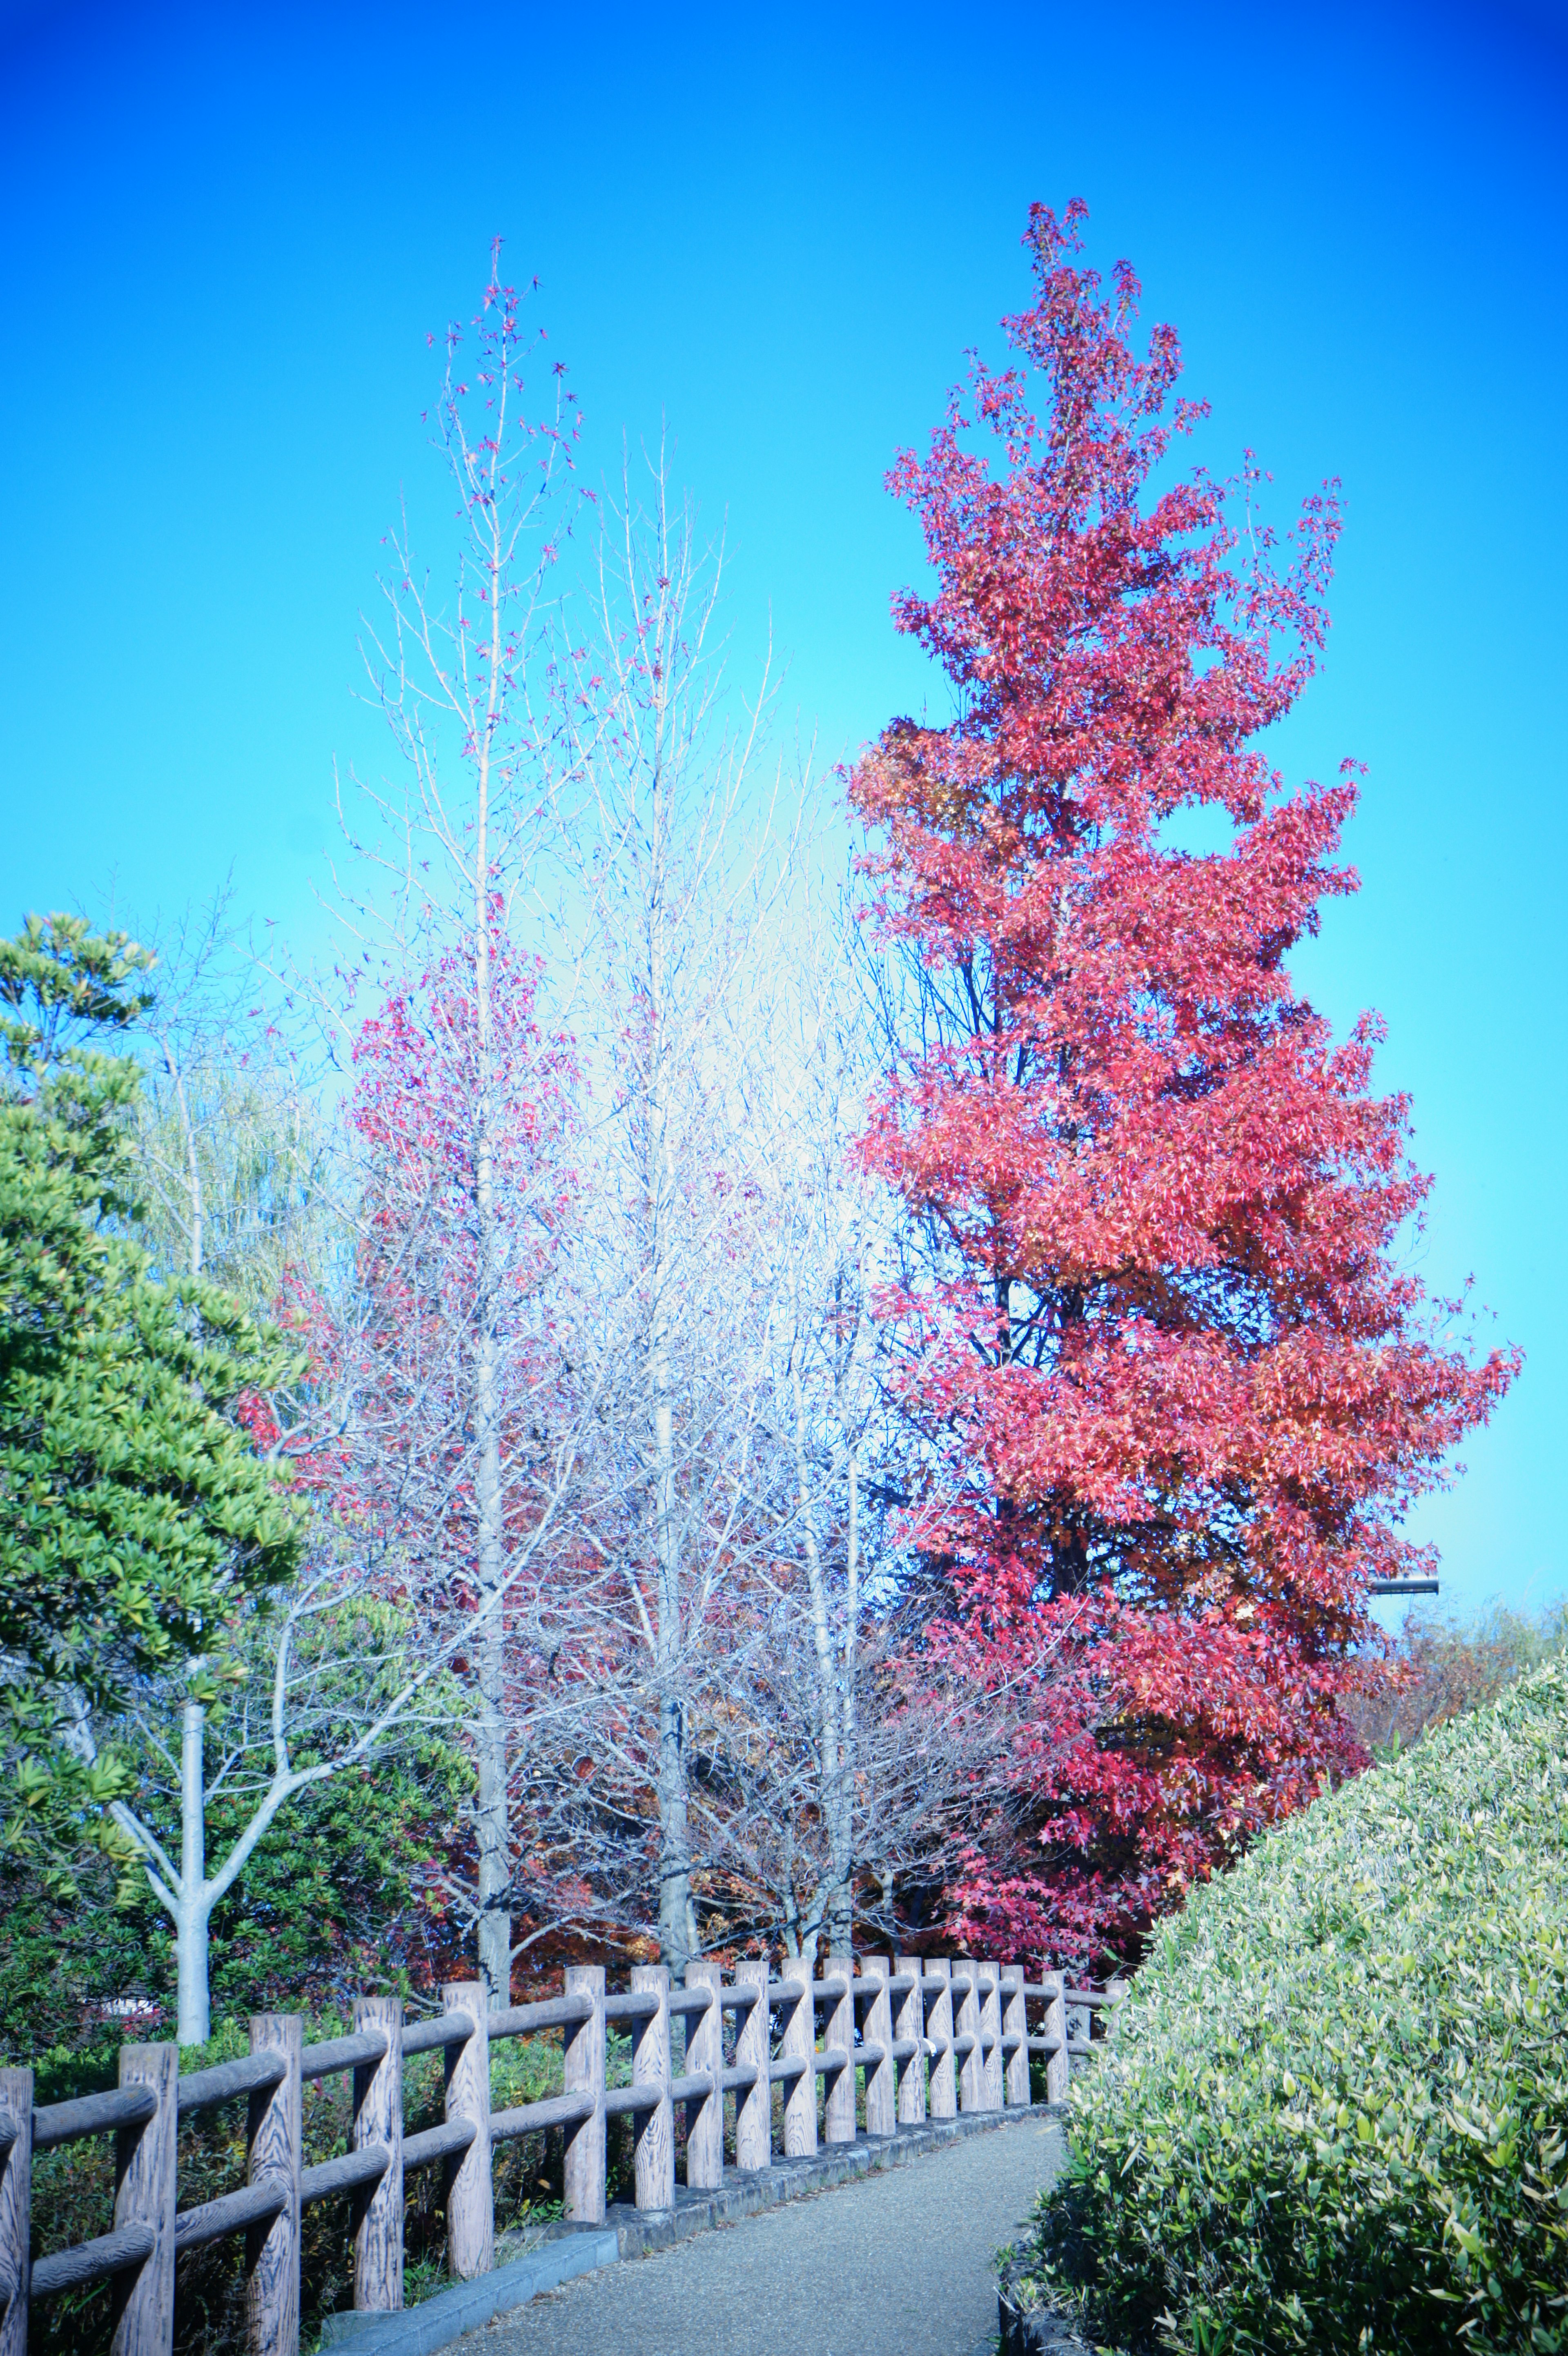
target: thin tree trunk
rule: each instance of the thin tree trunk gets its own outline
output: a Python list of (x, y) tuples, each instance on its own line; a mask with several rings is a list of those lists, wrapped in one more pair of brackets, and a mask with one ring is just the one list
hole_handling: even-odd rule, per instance
[(511, 1925), (510, 1898), (511, 1881), (509, 1794), (509, 1752), (505, 1703), (505, 1643), (499, 1574), (484, 1580), (485, 1591), (494, 1599), (494, 1619), (487, 1623), (478, 1646), (478, 1711), (475, 1736), (478, 1787), (477, 1803), (478, 1934), (478, 1964), (492, 2009), (510, 2003)]
[(802, 1348), (798, 1298), (796, 1332), (789, 1356), (797, 1497), (805, 1556), (817, 1684), (822, 1797), (830, 1864), (823, 1910), (831, 1952), (845, 1953), (852, 1909), (853, 1854), (852, 1796), (842, 1738), (843, 1696), (830, 1620), (826, 1585), (811, 1507), (811, 1482), (806, 1450), (805, 1416), (800, 1365)]
[(489, 1098), (489, 943), (481, 941), (479, 966), (480, 1102), (477, 1182), (479, 1280), (475, 1361), (476, 1494), (478, 1583), (484, 1617), (477, 1644), (475, 1749), (478, 1787), (477, 1804), (478, 1964), (492, 2009), (510, 2002), (510, 1858), (504, 1605), (505, 1569), (498, 1372), (495, 1361), (496, 1220)]
[(835, 1884), (827, 1912), (830, 1952), (849, 1953), (853, 1944), (854, 1888), (856, 1866), (854, 1839), (854, 1779), (858, 1769), (856, 1695), (858, 1630), (858, 1488), (859, 1450), (852, 1446), (847, 1460), (846, 1574), (845, 1620), (838, 1704), (841, 1717), (839, 1747), (840, 1771), (830, 1835), (835, 1867)]
[(682, 1567), (674, 1469), (674, 1400), (670, 1331), (674, 1281), (669, 1052), (662, 870), (664, 811), (657, 778), (652, 805), (653, 866), (649, 912), (650, 1019), (646, 1181), (652, 1284), (648, 1376), (651, 1415), (651, 1499), (655, 1560), (658, 1724), (656, 1796), (660, 1824), (659, 1953), (677, 1984), (700, 1948), (692, 1892), (683, 1657)]
[[(209, 1968), (210, 1907), (206, 1891), (205, 1852), (204, 1706), (187, 1697), (182, 1714), (180, 1816), (182, 1869), (176, 1896), (177, 2037), (181, 2046), (206, 2042), (210, 2033)], [(204, 1258), (204, 1200), (199, 1159), (182, 1072), (166, 1035), (163, 1043), (166, 1066), (173, 1083), (186, 1154), (189, 1209), (188, 1265), (191, 1276), (201, 1276)]]
[(207, 1902), (205, 1866), (204, 1708), (188, 1697), (183, 1709), (181, 1771), (181, 1867), (176, 1919), (177, 2040), (181, 2046), (205, 2042), (210, 2034), (209, 1965), (209, 1908)]
[(476, 1191), (478, 1287), (475, 1373), (476, 1494), (478, 1584), (485, 1614), (478, 1644), (477, 1725), (478, 1963), (492, 2008), (507, 2006), (510, 1994), (510, 1857), (504, 1609), (505, 1572), (497, 1328), (499, 1269), (494, 1147), (492, 963), (489, 929), (489, 760), (501, 673), (500, 566), (499, 556), (491, 570), (488, 728), (478, 745), (474, 912), (477, 1058)]

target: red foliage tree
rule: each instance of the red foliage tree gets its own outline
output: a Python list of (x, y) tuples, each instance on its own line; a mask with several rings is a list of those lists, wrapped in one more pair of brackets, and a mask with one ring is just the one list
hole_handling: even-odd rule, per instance
[[(921, 519), (935, 593), (899, 598), (894, 618), (948, 673), (960, 715), (942, 729), (896, 721), (853, 774), (853, 806), (879, 833), (876, 916), (918, 976), (922, 1017), (893, 1060), (865, 1151), (903, 1197), (919, 1249), (890, 1301), (922, 1472), (907, 1532), (946, 1596), (946, 1639), (982, 1677), (1015, 1683), (1054, 1666), (1017, 1768), (1010, 1833), (967, 1856), (951, 1895), (967, 1930), (1081, 1952), (1115, 1945), (1254, 1832), (1362, 1760), (1335, 1700), (1365, 1672), (1367, 1580), (1415, 1567), (1399, 1519), (1517, 1371), (1508, 1352), (1472, 1363), (1394, 1254), (1429, 1185), (1409, 1162), (1407, 1102), (1372, 1093), (1373, 1016), (1340, 1045), (1292, 985), (1284, 958), (1356, 875), (1333, 862), (1356, 784), (1288, 791), (1257, 740), (1300, 696), (1321, 650), (1337, 518), (1333, 489), (1306, 502), (1283, 569), (1251, 510), (1252, 486), (1156, 471), (1203, 410), (1173, 398), (1180, 358), (1174, 332), (1158, 327), (1140, 359), (1128, 340), (1139, 287), (1123, 263), (1109, 294), (1078, 261), (1082, 207), (1030, 216), (1037, 300), (1004, 327), (1020, 362), (997, 373), (977, 361), (924, 458), (905, 453), (888, 480)], [(1198, 856), (1170, 840), (1182, 812), (1230, 821), (1227, 846)], [(1040, 415), (1029, 407), (1031, 369), (1046, 383)]]

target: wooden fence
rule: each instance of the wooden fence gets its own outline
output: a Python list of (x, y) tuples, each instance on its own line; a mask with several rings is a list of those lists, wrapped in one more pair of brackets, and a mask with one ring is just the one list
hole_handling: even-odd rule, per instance
[[(743, 1961), (727, 1982), (717, 1964), (694, 1963), (673, 1991), (665, 1966), (634, 1966), (627, 1993), (607, 1995), (602, 1966), (568, 1967), (562, 1996), (487, 2013), (478, 1986), (445, 1986), (441, 2017), (405, 2023), (400, 1998), (358, 1999), (353, 2034), (306, 2047), (297, 2016), (253, 2017), (249, 2056), (181, 2076), (174, 2045), (123, 2046), (116, 2090), (34, 2109), (31, 2070), (0, 2070), (0, 2356), (26, 2356), (28, 2303), (107, 2277), (113, 2279), (113, 2356), (168, 2356), (174, 2340), (176, 2263), (181, 2254), (229, 2234), (244, 2234), (249, 2348), (254, 2356), (296, 2356), (300, 2326), (300, 2211), (314, 2201), (351, 2196), (356, 2309), (402, 2308), (403, 2183), (409, 2170), (445, 2165), (448, 2269), (467, 2280), (493, 2265), (492, 2149), (499, 2142), (556, 2126), (564, 2132), (565, 2217), (585, 2225), (605, 2222), (607, 2117), (632, 2117), (636, 2208), (668, 2211), (676, 2200), (674, 2106), (685, 2106), (685, 2184), (693, 2193), (721, 2187), (729, 2141), (736, 2170), (763, 2170), (774, 2160), (774, 2084), (779, 2084), (784, 2157), (810, 2156), (825, 2144), (1030, 2102), (1030, 2055), (1044, 2056), (1047, 2101), (1065, 2096), (1072, 2051), (1089, 2049), (1090, 2011), (1116, 2003), (1121, 1991), (1069, 1987), (1059, 1971), (1029, 1982), (1022, 1965), (936, 1958), (837, 1957), (815, 1981)], [(31, 2154), (111, 2132), (117, 2141), (113, 2231), (81, 2246), (29, 2258)], [(187, 2210), (177, 2207), (177, 2144), (180, 2118), (242, 2097), (247, 2105), (245, 2186)], [(564, 2093), (500, 2113), (490, 2110), (489, 2044), (558, 2028), (564, 2034)], [(301, 2166), (302, 2083), (350, 2071), (354, 2086), (349, 2149), (318, 2166)], [(402, 2076), (405, 2058), (438, 2050), (445, 2055), (445, 2121), (421, 2134), (404, 2135)], [(631, 2083), (607, 2085), (607, 2029), (622, 2024), (631, 2039)], [(671, 2045), (673, 2019), (684, 2022), (684, 2054)], [(857, 2077), (864, 2072), (864, 2127), (857, 2126)]]

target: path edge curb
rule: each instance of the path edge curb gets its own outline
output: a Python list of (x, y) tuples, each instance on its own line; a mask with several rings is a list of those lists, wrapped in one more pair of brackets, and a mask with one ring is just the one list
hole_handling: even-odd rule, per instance
[(550, 2241), (522, 2258), (467, 2282), (454, 2285), (416, 2306), (393, 2313), (343, 2312), (324, 2319), (320, 2342), (321, 2351), (342, 2349), (355, 2356), (428, 2356), (489, 2321), (492, 2317), (527, 2303), (540, 2292), (617, 2261), (620, 2254), (614, 2230), (579, 2227), (568, 2236)]

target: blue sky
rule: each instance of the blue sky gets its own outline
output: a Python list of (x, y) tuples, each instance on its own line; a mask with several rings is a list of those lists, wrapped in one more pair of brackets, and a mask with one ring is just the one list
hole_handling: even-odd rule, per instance
[(915, 570), (914, 531), (880, 484), (895, 447), (926, 434), (969, 346), (1026, 296), (1019, 238), (1029, 199), (1088, 199), (1093, 259), (1130, 255), (1214, 412), (1202, 454), (1227, 471), (1250, 444), (1274, 477), (1283, 513), (1326, 475), (1342, 477), (1348, 512), (1327, 665), (1279, 747), (1289, 774), (1327, 776), (1350, 753), (1371, 772), (1348, 847), (1365, 884), (1297, 963), (1312, 995), (1342, 1027), (1370, 1004), (1389, 1020), (1381, 1084), (1412, 1092), (1419, 1157), (1439, 1181), (1419, 1264), (1441, 1291), (1468, 1276), (1529, 1365), (1455, 1491), (1421, 1509), (1457, 1609), (1568, 1592), (1560, 1498), (1568, 1390), (1564, 1261), (1565, 495), (1568, 8), (1424, 6), (899, 9), (491, 11), (19, 6), (0, 4), (0, 922), (58, 903), (171, 912), (232, 872), (242, 907), (308, 936), (336, 758), (378, 759), (371, 724), (355, 703), (357, 623), (399, 495), (435, 496), (419, 417), (435, 387), (425, 332), (473, 306), (497, 230), (581, 397), (591, 474), (668, 418), (685, 482), (730, 541), (737, 662), (772, 637), (788, 667), (783, 702), (832, 761), (925, 691), (886, 622), (888, 594)]

